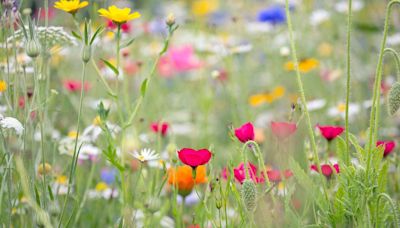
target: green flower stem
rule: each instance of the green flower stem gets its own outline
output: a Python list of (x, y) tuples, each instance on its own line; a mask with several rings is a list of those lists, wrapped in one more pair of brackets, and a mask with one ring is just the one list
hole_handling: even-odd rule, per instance
[(93, 179), (93, 177), (95, 169), (95, 162), (91, 162), (90, 164), (91, 166), (89, 176), (87, 180), (85, 189), (83, 193), (83, 197), (80, 204), (74, 220), (73, 226), (71, 227), (76, 227), (76, 225), (78, 221), (82, 210), (86, 202), (88, 193), (88, 190)]
[(91, 60), (92, 65), (96, 72), (98, 77), (107, 91), (108, 94), (114, 98), (117, 99), (117, 95), (116, 94), (111, 88), (108, 84), (104, 77), (102, 75), (100, 70), (96, 64), (93, 58)]
[(400, 57), (399, 55), (394, 49), (390, 48), (385, 48), (384, 53), (384, 54), (391, 53), (393, 56), (395, 60), (397, 71), (397, 80), (400, 81)]
[(345, 121), (345, 135), (346, 137), (345, 141), (346, 145), (346, 157), (347, 157), (346, 161), (350, 161), (350, 154), (349, 149), (350, 145), (349, 138), (349, 105), (350, 97), (351, 69), (351, 36), (352, 16), (352, 0), (348, 0), (348, 18), (347, 39), (347, 59), (346, 63), (347, 67), (347, 71), (346, 92), (346, 100)]
[(118, 24), (117, 32), (116, 41), (117, 39), (116, 49), (117, 47), (116, 54), (117, 55), (116, 58), (117, 58), (116, 61), (116, 67), (119, 71), (120, 55), (120, 47), (121, 31), (121, 24)]
[[(156, 69), (159, 61), (161, 57), (168, 49), (170, 39), (173, 33), (174, 32), (170, 30), (166, 39), (164, 42), (164, 46), (162, 50), (161, 50), (153, 64), (153, 65), (149, 74), (147, 78), (147, 88), (150, 83), (151, 79), (152, 79)], [(144, 97), (144, 95), (146, 94), (142, 93), (136, 102), (136, 104), (131, 114), (126, 122), (123, 127), (125, 129), (131, 125), (132, 125), (134, 119), (137, 114), (138, 111), (142, 104)]]
[[(80, 122), (82, 111), (84, 92), (84, 83), (86, 72), (86, 68), (87, 64), (83, 63), (82, 75), (81, 80), (81, 91), (80, 95), (79, 108), (77, 124), (77, 128), (74, 146), (74, 150), (73, 157), (72, 166), (74, 166), (75, 160), (77, 160), (79, 155), (79, 151), (77, 151), (78, 145), (78, 141), (80, 126)], [(61, 225), (65, 210), (67, 202), (69, 196), (73, 178), (72, 177), (74, 168), (71, 168), (71, 170), (69, 180), (67, 193), (64, 200), (62, 211), (61, 213), (59, 222), (58, 227), (61, 227)]]
[(372, 155), (371, 154), (373, 145), (376, 140), (377, 132), (377, 127), (379, 120), (377, 114), (379, 111), (380, 89), (381, 80), (382, 76), (383, 62), (384, 51), (385, 49), (388, 32), (389, 26), (389, 20), (391, 13), (391, 9), (394, 4), (400, 4), (400, 0), (392, 0), (387, 5), (385, 18), (383, 36), (379, 56), (378, 62), (376, 70), (376, 74), (373, 93), (372, 104), (370, 116), (369, 131), (369, 139), (367, 147), (368, 152), (367, 157), (367, 161), (366, 178), (368, 178), (369, 169)]
[(289, 31), (290, 44), (292, 52), (292, 57), (295, 67), (297, 82), (299, 88), (301, 100), (303, 106), (304, 114), (305, 114), (308, 126), (308, 130), (309, 136), (311, 143), (312, 148), (319, 172), (322, 173), (321, 170), (320, 162), (316, 145), (315, 140), (314, 133), (310, 117), (307, 106), (303, 85), (299, 68), (298, 60), (296, 50), (294, 39), (292, 24), (290, 11), (289, 6), (289, 1), (285, 0), (285, 8), (287, 19), (287, 23)]

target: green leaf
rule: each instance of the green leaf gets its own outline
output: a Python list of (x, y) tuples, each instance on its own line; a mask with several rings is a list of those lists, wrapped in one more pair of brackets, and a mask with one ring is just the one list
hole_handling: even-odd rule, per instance
[(385, 192), (386, 188), (387, 181), (387, 177), (388, 167), (389, 167), (387, 162), (385, 162), (380, 171), (378, 175), (378, 192)]
[(72, 31), (72, 35), (79, 40), (82, 40), (82, 38), (79, 34), (74, 31)]
[(147, 78), (142, 82), (141, 87), (141, 95), (143, 98), (145, 94), (147, 89), (148, 83), (148, 78)]
[(52, 190), (49, 184), (48, 186), (48, 193), (51, 201), (54, 201), (54, 198)]
[(349, 156), (347, 155), (346, 148), (346, 144), (345, 140), (341, 137), (338, 137), (336, 142), (337, 150), (337, 154), (340, 160), (341, 161), (345, 164), (348, 165), (349, 163)]
[(104, 26), (99, 26), (101, 27), (98, 27), (91, 39), (90, 41), (90, 45), (92, 45), (96, 37), (104, 31)]
[(135, 40), (135, 38), (133, 38), (128, 41), (122, 44), (121, 43), (120, 49), (122, 49), (131, 45)]
[(86, 20), (85, 19), (84, 28), (84, 41), (87, 46), (88, 44), (89, 36), (88, 32), (89, 34), (88, 29), (88, 24)]
[(38, 190), (36, 185), (34, 185), (35, 198), (37, 203), (39, 206), (40, 207), (41, 206), (40, 197)]
[(110, 68), (118, 77), (119, 73), (119, 72), (117, 68), (112, 64), (108, 61), (104, 59), (101, 59), (105, 64), (108, 68)]

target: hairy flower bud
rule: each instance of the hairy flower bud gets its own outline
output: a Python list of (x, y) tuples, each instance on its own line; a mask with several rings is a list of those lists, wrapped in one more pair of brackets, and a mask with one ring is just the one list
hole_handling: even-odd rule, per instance
[(391, 88), (388, 95), (388, 110), (390, 115), (394, 115), (398, 110), (400, 107), (400, 83), (398, 82), (396, 82)]
[(175, 24), (176, 20), (175, 16), (173, 16), (175, 15), (171, 13), (169, 14), (168, 15), (166, 19), (166, 24), (169, 26), (171, 26)]
[(241, 195), (243, 202), (248, 212), (254, 212), (256, 208), (256, 200), (257, 192), (256, 187), (253, 181), (249, 179), (247, 179), (242, 183)]
[(90, 60), (91, 56), (91, 54), (92, 50), (90, 45), (84, 45), (83, 49), (82, 50), (82, 60), (86, 63)]
[(40, 54), (40, 50), (41, 48), (39, 42), (35, 39), (30, 39), (26, 44), (26, 53), (29, 57), (34, 58), (35, 58)]

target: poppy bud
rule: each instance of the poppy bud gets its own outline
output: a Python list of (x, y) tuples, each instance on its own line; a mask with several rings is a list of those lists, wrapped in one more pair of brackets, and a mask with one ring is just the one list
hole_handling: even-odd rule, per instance
[(40, 46), (39, 42), (35, 39), (30, 39), (26, 44), (26, 53), (29, 57), (34, 58), (36, 58), (40, 53)]
[(49, 221), (49, 217), (47, 213), (45, 212), (38, 212), (35, 217), (35, 221), (38, 227), (44, 227), (46, 226), (46, 222)]
[(243, 202), (248, 212), (254, 212), (256, 208), (256, 196), (257, 194), (256, 187), (253, 181), (249, 179), (247, 179), (242, 183), (241, 195)]
[(390, 115), (394, 115), (398, 110), (400, 107), (400, 83), (398, 82), (396, 82), (391, 88), (388, 95), (388, 105), (389, 103), (388, 110)]
[(82, 59), (84, 63), (86, 63), (90, 60), (91, 56), (91, 51), (92, 53), (91, 46), (89, 45), (84, 45), (83, 49), (82, 50)]

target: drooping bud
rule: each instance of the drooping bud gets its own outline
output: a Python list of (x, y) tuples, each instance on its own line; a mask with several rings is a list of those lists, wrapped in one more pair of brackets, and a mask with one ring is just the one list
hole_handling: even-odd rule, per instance
[(249, 179), (247, 179), (242, 183), (241, 195), (243, 202), (248, 212), (254, 212), (256, 208), (256, 200), (257, 192), (256, 187), (253, 181)]
[(396, 82), (391, 88), (388, 95), (388, 110), (390, 115), (394, 115), (398, 110), (400, 107), (400, 83), (398, 82)]
[(82, 51), (82, 59), (84, 63), (90, 62), (89, 61), (91, 58), (91, 51), (92, 53), (91, 45), (84, 45)]
[(35, 216), (36, 225), (39, 227), (46, 227), (47, 223), (48, 225), (49, 217), (47, 213), (43, 211), (39, 211)]
[(26, 53), (29, 57), (34, 58), (35, 58), (40, 54), (40, 50), (41, 48), (39, 42), (35, 39), (29, 39), (31, 40), (27, 41), (25, 49), (26, 49)]

